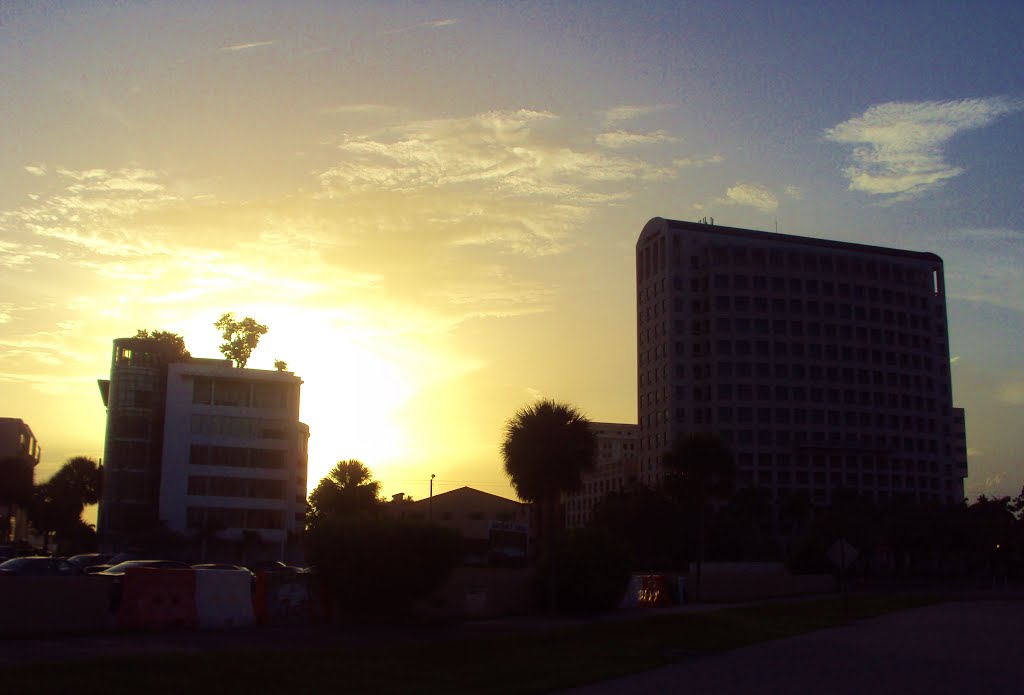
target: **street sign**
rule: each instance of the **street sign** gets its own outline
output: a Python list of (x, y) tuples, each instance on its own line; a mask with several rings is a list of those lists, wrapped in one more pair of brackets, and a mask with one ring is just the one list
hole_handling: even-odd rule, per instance
[(859, 555), (859, 551), (844, 538), (840, 538), (828, 550), (827, 555), (830, 561), (840, 570), (844, 570), (854, 563)]

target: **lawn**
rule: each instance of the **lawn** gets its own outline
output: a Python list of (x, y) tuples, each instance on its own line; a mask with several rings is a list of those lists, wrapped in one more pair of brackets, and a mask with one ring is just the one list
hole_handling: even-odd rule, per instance
[(711, 612), (661, 615), (621, 621), (584, 620), (560, 629), (432, 640), (428, 637), (413, 643), (305, 650), (285, 649), (269, 652), (222, 652), (199, 655), (173, 654), (18, 667), (0, 671), (0, 683), (7, 692), (81, 692), (84, 683), (88, 692), (203, 693), (247, 692), (498, 693), (541, 693), (607, 679), (714, 652), (834, 626), (890, 612), (935, 603), (935, 598), (908, 595), (860, 596), (851, 597), (846, 605), (838, 598), (734, 607)]

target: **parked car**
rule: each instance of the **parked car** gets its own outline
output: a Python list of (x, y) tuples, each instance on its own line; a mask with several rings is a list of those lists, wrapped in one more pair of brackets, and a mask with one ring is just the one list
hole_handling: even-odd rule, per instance
[(0, 576), (71, 576), (81, 574), (80, 569), (75, 565), (61, 558), (54, 558), (47, 556), (27, 556), (11, 558), (0, 564)]
[(287, 565), (279, 561), (261, 561), (250, 564), (250, 570), (257, 574), (262, 572), (271, 573), (301, 573), (301, 568)]
[(103, 564), (104, 569), (110, 566), (108, 562), (113, 556), (109, 554), (97, 553), (80, 554), (67, 558), (67, 561), (75, 565), (84, 572), (89, 569)]
[(95, 574), (98, 576), (108, 576), (123, 577), (127, 569), (132, 568), (186, 569), (192, 569), (188, 564), (181, 562), (169, 560), (128, 560), (112, 566)]
[(134, 568), (175, 569), (192, 569), (187, 563), (169, 560), (128, 560), (109, 567), (99, 572), (91, 573), (91, 576), (101, 578), (112, 583), (110, 610), (115, 612), (120, 605), (123, 591), (123, 581), (126, 570)]
[(219, 570), (228, 570), (243, 571), (253, 573), (248, 568), (243, 566), (223, 563), (203, 563), (192, 565), (192, 569)]

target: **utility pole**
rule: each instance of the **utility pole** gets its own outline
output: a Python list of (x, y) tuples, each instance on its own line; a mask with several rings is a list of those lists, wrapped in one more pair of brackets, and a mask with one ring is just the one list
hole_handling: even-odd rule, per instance
[(433, 518), (432, 511), (433, 482), (436, 474), (431, 474), (430, 479), (430, 487), (428, 507), (428, 520), (432, 521)]

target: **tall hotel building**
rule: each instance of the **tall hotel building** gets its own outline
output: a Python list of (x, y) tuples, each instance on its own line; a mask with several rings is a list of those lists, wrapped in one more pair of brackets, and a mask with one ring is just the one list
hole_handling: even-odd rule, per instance
[(691, 431), (715, 431), (730, 445), (736, 457), (738, 485), (767, 488), (776, 501), (803, 490), (816, 505), (829, 505), (833, 490), (850, 487), (880, 502), (903, 496), (919, 502), (960, 503), (967, 471), (964, 412), (953, 407), (942, 259), (932, 254), (656, 218), (647, 222), (636, 244), (638, 358), (639, 478), (652, 485), (662, 479), (661, 459), (677, 436)]
[(107, 413), (103, 496), (99, 506), (98, 527), (102, 548), (112, 552), (131, 550), (137, 530), (161, 524), (187, 541), (189, 554), (233, 563), (271, 559), (296, 561), (300, 555), (300, 534), (305, 525), (308, 427), (299, 421), (300, 378), (290, 372), (234, 368), (228, 360), (194, 359), (179, 362), (160, 342), (145, 338), (115, 339), (109, 380), (99, 382)]

